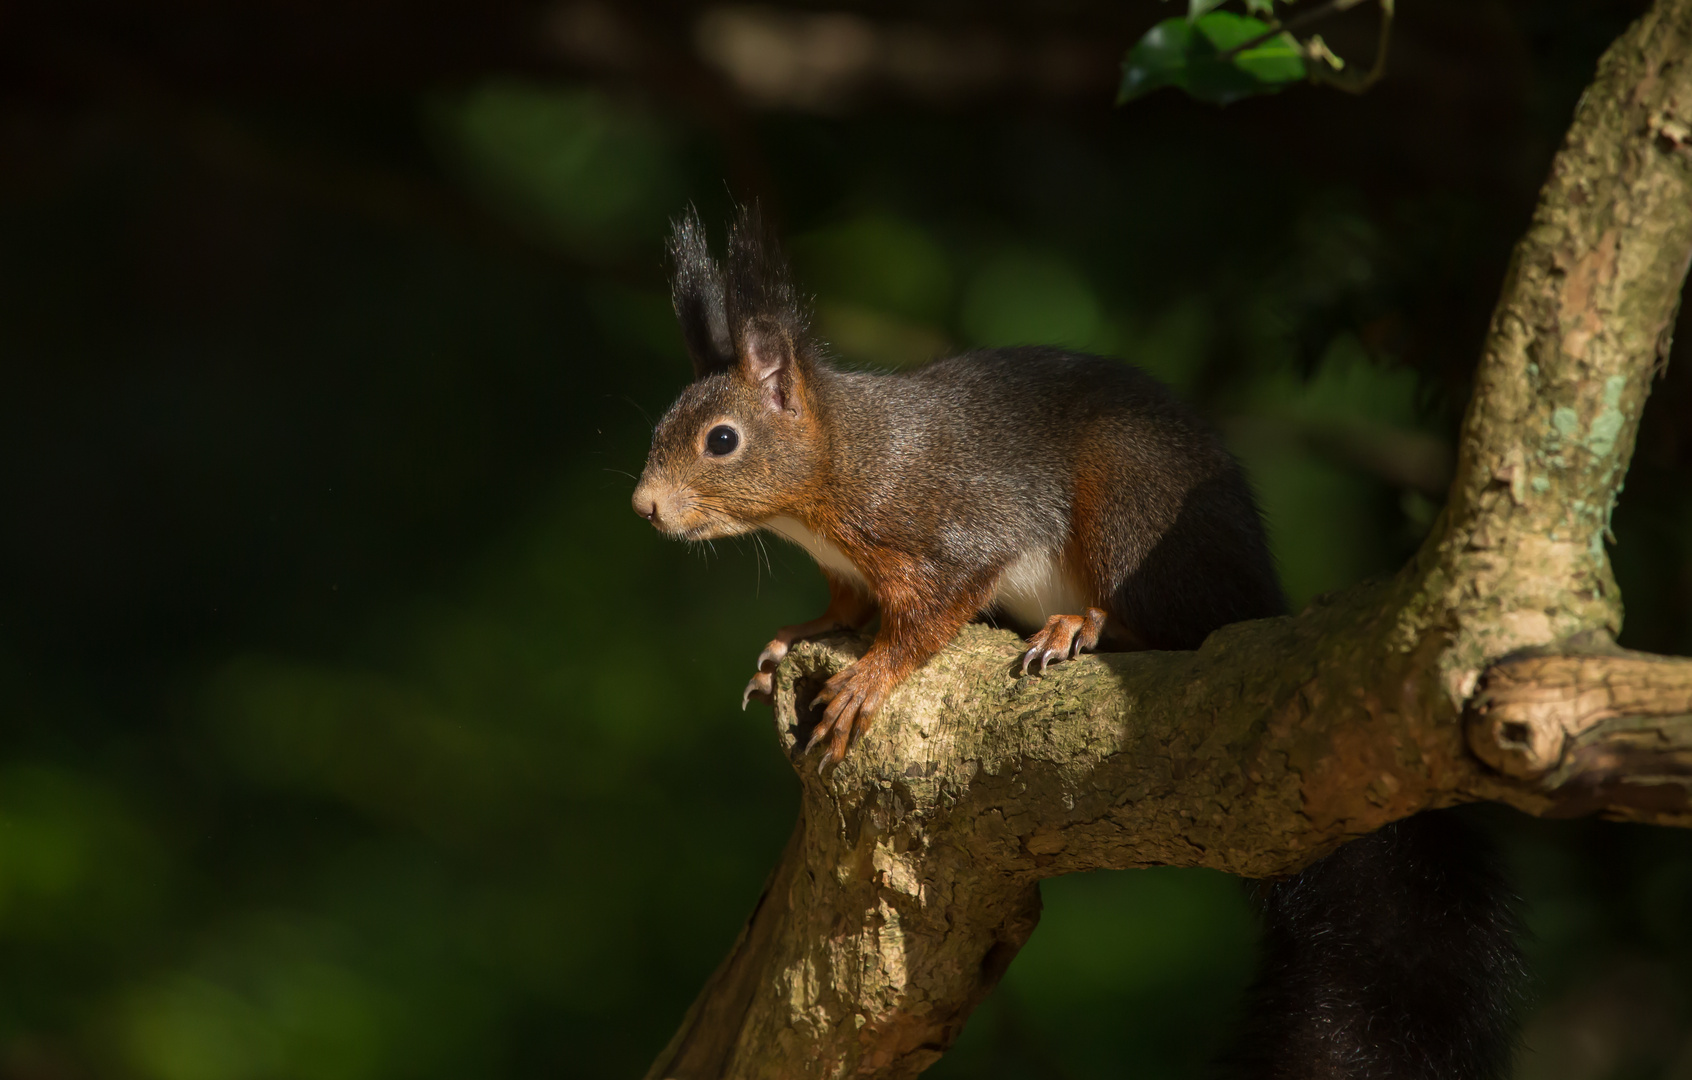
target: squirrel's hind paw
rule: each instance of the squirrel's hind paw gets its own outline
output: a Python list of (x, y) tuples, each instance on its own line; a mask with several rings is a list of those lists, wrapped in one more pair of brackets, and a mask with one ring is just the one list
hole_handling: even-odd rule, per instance
[(1022, 656), (1021, 672), (1028, 675), (1030, 666), (1037, 660), (1042, 673), (1050, 664), (1072, 658), (1097, 646), (1108, 615), (1100, 608), (1088, 607), (1084, 615), (1053, 615), (1048, 619), (1046, 626), (1028, 639), (1029, 647)]

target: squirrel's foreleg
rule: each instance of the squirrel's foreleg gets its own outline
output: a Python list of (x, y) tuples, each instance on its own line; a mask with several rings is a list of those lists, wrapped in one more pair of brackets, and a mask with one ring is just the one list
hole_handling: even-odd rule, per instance
[(773, 674), (795, 641), (839, 630), (860, 630), (873, 619), (878, 609), (877, 602), (858, 585), (824, 569), (830, 595), (830, 604), (821, 616), (803, 623), (781, 627), (759, 655), (757, 662), (757, 671), (744, 689), (742, 705), (744, 711), (748, 701), (756, 699), (768, 704), (773, 702)]
[(911, 570), (884, 578), (878, 585), (882, 624), (873, 644), (859, 661), (831, 677), (812, 703), (827, 705), (805, 745), (807, 753), (826, 737), (830, 742), (819, 768), (842, 761), (853, 739), (864, 731), (893, 688), (950, 642), (970, 619), (990, 601), (999, 568), (972, 576), (962, 587), (938, 596), (924, 590), (924, 584), (949, 579), (924, 567)]

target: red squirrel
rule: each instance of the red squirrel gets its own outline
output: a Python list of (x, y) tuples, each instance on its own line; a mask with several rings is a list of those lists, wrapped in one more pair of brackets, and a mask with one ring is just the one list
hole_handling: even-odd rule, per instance
[(822, 567), (832, 600), (821, 617), (781, 629), (763, 651), (746, 696), (768, 697), (771, 673), (795, 640), (837, 629), (862, 629), (880, 612), (880, 631), (860, 661), (831, 678), (816, 699), (826, 707), (805, 748), (829, 741), (824, 763), (838, 763), (896, 686), (948, 643), (969, 620), (988, 610), (1033, 632), (1022, 666), (1043, 668), (1099, 646), (1190, 650), (1221, 624), (1282, 613), (1284, 604), (1254, 499), (1237, 464), (1210, 430), (1156, 380), (1127, 364), (1050, 348), (985, 349), (895, 373), (848, 372), (829, 365), (808, 330), (805, 310), (775, 249), (749, 213), (742, 213), (724, 268), (715, 264), (696, 216), (681, 220), (674, 235), (675, 303), (697, 378), (661, 420), (633, 500), (636, 511), (670, 536), (706, 540), (767, 529), (803, 546)]
[[(1193, 649), (1225, 623), (1283, 614), (1285, 603), (1249, 484), (1215, 433), (1158, 381), (1125, 363), (1040, 346), (979, 350), (889, 374), (843, 370), (828, 363), (778, 250), (748, 207), (731, 227), (726, 261), (716, 262), (696, 213), (678, 220), (672, 239), (673, 301), (696, 377), (660, 421), (632, 502), (636, 512), (669, 536), (698, 540), (770, 530), (807, 549), (827, 579), (831, 603), (821, 617), (780, 629), (764, 650), (744, 697), (769, 697), (771, 674), (795, 640), (837, 629), (861, 630), (880, 614), (880, 629), (861, 660), (830, 678), (815, 700), (826, 705), (803, 750), (828, 742), (821, 764), (839, 763), (896, 687), (984, 611), (1032, 631), (1020, 668), (1028, 675), (1092, 649)], [(1354, 842), (1264, 893), (1265, 961), (1241, 1044), (1230, 1057), (1237, 1073), (1251, 1077), (1392, 1080), (1494, 1080), (1509, 1064), (1517, 957), (1509, 898), (1482, 839), (1450, 815), (1423, 814)]]

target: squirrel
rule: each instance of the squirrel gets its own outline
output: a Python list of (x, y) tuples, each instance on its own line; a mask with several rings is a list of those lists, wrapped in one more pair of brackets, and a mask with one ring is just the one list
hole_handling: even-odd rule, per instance
[[(781, 628), (761, 653), (741, 701), (770, 698), (772, 673), (795, 641), (839, 629), (862, 631), (879, 613), (880, 627), (862, 659), (829, 679), (814, 701), (824, 707), (801, 752), (826, 743), (819, 768), (840, 762), (893, 690), (983, 612), (1032, 632), (1019, 665), (1024, 676), (1091, 650), (1195, 650), (1212, 631), (1228, 623), (1285, 614), (1286, 605), (1259, 511), (1244, 472), (1212, 429), (1155, 378), (1123, 362), (1047, 347), (981, 349), (896, 372), (849, 371), (828, 363), (784, 260), (753, 205), (738, 209), (722, 264), (713, 257), (700, 217), (691, 209), (674, 225), (672, 299), (696, 378), (660, 420), (632, 501), (635, 511), (668, 536), (698, 541), (768, 530), (808, 550), (826, 578), (831, 602), (819, 618)], [(1407, 819), (1347, 844), (1296, 876), (1261, 888), (1265, 954), (1241, 1040), (1227, 1058), (1236, 1073), (1257, 1079), (1494, 1080), (1507, 1070), (1513, 1047), (1513, 1003), (1521, 976), (1512, 901), (1484, 837), (1443, 811)]]

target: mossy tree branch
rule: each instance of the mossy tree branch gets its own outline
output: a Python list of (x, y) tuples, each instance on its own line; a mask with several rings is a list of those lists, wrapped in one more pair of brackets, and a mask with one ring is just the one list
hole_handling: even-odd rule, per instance
[[(1664, 359), (1692, 247), (1692, 0), (1662, 0), (1606, 52), (1544, 187), (1533, 224), (1516, 249), (1481, 361), (1447, 507), (1418, 556), (1393, 581), (1356, 588), (1292, 617), (1225, 627), (1196, 652), (1103, 655), (1063, 665), (1038, 678), (1017, 678), (1012, 636), (976, 625), (902, 687), (843, 765), (827, 777), (795, 758), (805, 788), (797, 830), (745, 932), (648, 1075), (657, 1078), (912, 1076), (939, 1058), (1036, 925), (1039, 879), (1082, 869), (1160, 865), (1205, 866), (1253, 877), (1290, 873), (1346, 840), (1423, 809), (1480, 799), (1502, 800), (1534, 814), (1589, 813), (1692, 826), (1692, 661), (1620, 653), (1611, 643), (1622, 613), (1603, 542), (1646, 396)], [(817, 687), (863, 649), (859, 640), (837, 639), (800, 645), (777, 674), (776, 725), (784, 747), (794, 755)]]

